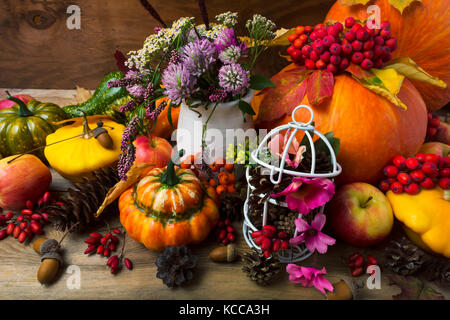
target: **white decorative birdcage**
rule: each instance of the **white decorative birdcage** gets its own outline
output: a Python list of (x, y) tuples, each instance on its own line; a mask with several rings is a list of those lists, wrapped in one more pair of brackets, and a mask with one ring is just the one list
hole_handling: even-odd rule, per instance
[[(259, 145), (257, 149), (253, 150), (250, 155), (252, 161), (262, 169), (268, 172), (270, 180), (273, 185), (277, 185), (282, 181), (283, 175), (288, 175), (293, 177), (314, 178), (327, 178), (332, 179), (341, 173), (342, 169), (337, 162), (335, 153), (333, 147), (325, 136), (314, 128), (313, 124), (314, 118), (314, 114), (311, 108), (305, 105), (299, 105), (294, 110), (292, 114), (292, 122), (273, 129), (266, 135)], [(310, 172), (304, 172), (285, 169), (285, 162), (288, 151), (295, 136), (298, 131), (303, 131), (307, 138), (311, 152), (311, 167)], [(251, 233), (258, 230), (252, 222), (249, 216), (249, 199), (255, 187), (250, 184), (250, 168), (248, 167), (246, 172), (246, 176), (248, 184), (247, 197), (244, 206), (244, 215), (243, 232), (246, 242), (250, 247), (261, 251), (261, 249), (253, 240)], [(280, 133), (288, 137), (281, 159), (276, 165), (268, 163), (267, 159), (263, 159), (262, 154), (267, 154), (268, 147), (266, 146), (269, 140)], [(324, 142), (330, 153), (331, 167), (331, 171), (324, 173), (316, 173), (316, 152), (313, 137), (316, 136)], [(304, 244), (299, 245), (292, 245), (286, 250), (280, 250), (276, 253), (280, 261), (284, 263), (291, 263), (301, 261), (309, 257), (312, 253), (307, 250)], [(267, 213), (269, 204), (287, 208), (287, 204), (264, 194), (255, 194), (264, 200), (262, 223), (263, 226), (267, 224)], [(310, 119), (306, 124), (295, 120), (295, 116), (296, 112), (301, 109), (307, 109), (311, 115)], [(323, 212), (324, 206), (313, 210), (316, 212)], [(302, 218), (302, 213), (297, 216)], [(297, 236), (297, 230), (294, 236)]]

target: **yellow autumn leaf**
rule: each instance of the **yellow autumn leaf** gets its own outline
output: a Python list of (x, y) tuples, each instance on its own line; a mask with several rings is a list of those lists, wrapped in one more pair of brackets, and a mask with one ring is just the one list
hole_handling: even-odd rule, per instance
[(382, 87), (375, 85), (371, 85), (367, 83), (361, 83), (363, 86), (387, 99), (392, 103), (398, 107), (403, 108), (401, 109), (407, 110), (407, 106), (395, 95), (390, 92), (387, 88), (380, 86)]
[(419, 66), (411, 59), (408, 57), (401, 57), (392, 60), (386, 63), (383, 69), (394, 69), (400, 74), (401, 74), (409, 79), (423, 82), (437, 86), (442, 88), (446, 88), (447, 84), (443, 81), (436, 77), (434, 77), (429, 74)]
[(349, 5), (350, 6), (360, 4), (365, 5), (371, 0), (340, 0), (341, 4), (345, 5)]
[(389, 3), (398, 10), (399, 10), (402, 15), (404, 9), (409, 6), (412, 2), (417, 1), (422, 1), (420, 0), (389, 0)]
[(384, 85), (393, 95), (397, 95), (400, 90), (401, 87), (404, 79), (404, 76), (400, 74), (394, 69), (390, 68), (386, 69), (376, 69), (374, 68), (370, 70), (382, 81)]
[[(274, 39), (270, 41), (269, 45), (270, 47), (277, 46), (286, 46), (290, 45), (290, 43), (288, 39), (289, 35), (295, 32), (295, 28), (289, 29), (281, 28), (275, 31), (275, 37)], [(241, 42), (247, 45), (247, 47), (252, 47), (251, 41), (249, 37), (247, 36), (241, 36), (239, 37), (238, 37)]]

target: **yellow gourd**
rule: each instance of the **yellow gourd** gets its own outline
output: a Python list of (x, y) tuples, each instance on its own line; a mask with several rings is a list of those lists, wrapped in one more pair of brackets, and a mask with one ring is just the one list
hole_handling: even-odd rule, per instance
[(121, 138), (125, 127), (113, 121), (112, 117), (102, 115), (100, 116), (95, 116), (75, 118), (63, 121), (57, 124), (68, 124), (47, 136), (46, 145), (44, 152), (49, 164), (59, 173), (64, 177), (74, 182), (80, 182), (82, 178), (90, 175), (93, 171), (116, 164), (121, 153)]
[(437, 187), (430, 190), (422, 190), (418, 195), (410, 195), (406, 193), (398, 194), (394, 194), (391, 190), (386, 194), (390, 202), (395, 216), (399, 220), (405, 225), (409, 238), (419, 246), (423, 248), (427, 248), (450, 259), (450, 203), (445, 196), (445, 192), (441, 188)]

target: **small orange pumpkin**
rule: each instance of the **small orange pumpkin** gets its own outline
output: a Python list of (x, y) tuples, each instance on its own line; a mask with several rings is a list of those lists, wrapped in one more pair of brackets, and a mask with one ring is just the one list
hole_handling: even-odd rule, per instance
[(148, 249), (160, 251), (167, 246), (177, 246), (192, 243), (198, 243), (204, 240), (220, 219), (217, 204), (217, 196), (212, 188), (207, 188), (191, 170), (175, 167), (171, 159), (166, 168), (155, 168), (132, 187), (124, 192), (119, 199), (120, 220), (130, 237), (139, 242), (143, 243)]

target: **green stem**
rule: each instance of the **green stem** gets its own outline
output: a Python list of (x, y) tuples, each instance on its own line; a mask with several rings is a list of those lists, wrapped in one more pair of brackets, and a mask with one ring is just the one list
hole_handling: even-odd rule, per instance
[(371, 195), (367, 200), (366, 202), (361, 205), (362, 208), (366, 208), (367, 207), (369, 203), (373, 198)]
[(88, 138), (92, 137), (92, 131), (89, 126), (86, 114), (83, 110), (79, 109), (78, 109), (83, 115), (83, 131), (82, 136), (87, 139)]
[[(170, 160), (166, 168), (166, 169), (161, 178), (162, 183), (172, 187), (178, 184), (180, 181), (178, 177), (175, 172), (174, 164), (173, 159), (170, 159)], [(177, 158), (181, 158), (184, 154), (184, 150), (180, 150)]]
[(6, 90), (7, 98), (7, 99), (14, 102), (18, 104), (19, 108), (19, 110), (18, 115), (21, 117), (27, 117), (34, 116), (34, 113), (28, 109), (27, 105), (21, 100), (15, 97), (11, 96), (9, 92), (7, 91)]
[(203, 126), (202, 131), (202, 148), (205, 149), (206, 147), (206, 141), (205, 143), (206, 135), (206, 131), (208, 123), (214, 112), (218, 104), (219, 103), (215, 103), (215, 104), (212, 110)]

